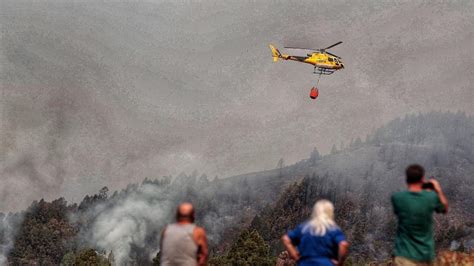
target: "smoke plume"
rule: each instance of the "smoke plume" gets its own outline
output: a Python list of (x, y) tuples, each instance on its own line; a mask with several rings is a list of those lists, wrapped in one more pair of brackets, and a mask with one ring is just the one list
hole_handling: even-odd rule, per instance
[(14, 214), (6, 214), (0, 213), (0, 265), (6, 265), (9, 252), (12, 248), (14, 243), (14, 239), (17, 229), (18, 229), (23, 217), (20, 213)]
[(133, 250), (140, 250), (148, 254), (150, 260), (156, 255), (160, 230), (169, 216), (171, 204), (165, 196), (167, 193), (164, 188), (153, 184), (143, 184), (129, 189), (111, 198), (105, 203), (99, 204), (90, 210), (87, 215), (94, 218), (88, 228), (81, 232), (83, 238), (88, 245), (97, 247), (99, 250), (113, 251), (116, 263), (120, 265), (126, 264), (133, 259)]

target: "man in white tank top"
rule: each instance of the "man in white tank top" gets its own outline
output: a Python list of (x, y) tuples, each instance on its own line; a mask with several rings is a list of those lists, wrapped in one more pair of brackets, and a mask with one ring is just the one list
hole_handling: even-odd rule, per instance
[(204, 229), (194, 224), (194, 209), (191, 203), (183, 203), (178, 206), (176, 214), (176, 223), (167, 225), (163, 231), (161, 236), (160, 255), (161, 253), (160, 262), (162, 266), (187, 266), (206, 265), (208, 254), (208, 248), (206, 234)]

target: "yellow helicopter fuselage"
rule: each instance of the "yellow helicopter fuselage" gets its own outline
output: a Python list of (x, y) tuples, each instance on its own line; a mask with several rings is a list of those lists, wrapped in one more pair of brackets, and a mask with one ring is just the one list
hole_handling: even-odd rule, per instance
[(324, 52), (314, 52), (305, 56), (298, 56), (285, 54), (281, 54), (273, 45), (270, 45), (271, 51), (272, 49), (273, 59), (275, 62), (279, 59), (284, 60), (289, 60), (296, 61), (313, 65), (316, 68), (335, 70), (338, 70), (344, 68), (344, 65), (340, 57), (333, 56)]
[[(313, 65), (317, 67), (332, 69), (338, 69), (343, 68), (343, 64), (342, 60), (324, 53), (313, 53), (307, 56), (302, 62), (307, 63)], [(287, 56), (289, 60), (292, 60), (290, 55), (282, 55), (282, 57), (283, 57)]]

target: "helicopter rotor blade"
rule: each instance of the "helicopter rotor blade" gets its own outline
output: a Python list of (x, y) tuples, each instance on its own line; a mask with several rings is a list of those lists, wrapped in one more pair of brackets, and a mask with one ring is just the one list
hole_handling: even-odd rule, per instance
[(324, 50), (326, 50), (336, 46), (342, 43), (342, 41), (340, 41), (323, 49)]
[(340, 59), (342, 58), (338, 56), (329, 52), (326, 51), (324, 52), (335, 57)]
[(295, 47), (283, 47), (286, 49), (296, 49), (305, 50), (320, 51), (320, 49), (305, 48)]

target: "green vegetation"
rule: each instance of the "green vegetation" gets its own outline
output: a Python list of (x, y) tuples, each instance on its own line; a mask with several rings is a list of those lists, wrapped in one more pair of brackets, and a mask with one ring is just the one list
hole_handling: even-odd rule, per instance
[(33, 262), (38, 262), (42, 265), (58, 265), (67, 251), (72, 249), (74, 241), (72, 241), (77, 232), (74, 226), (69, 223), (67, 216), (69, 212), (77, 206), (67, 206), (67, 202), (62, 198), (49, 203), (41, 200), (32, 204), (25, 214), (23, 222), (20, 228), (10, 255), (10, 260), (15, 264), (29, 264)]
[(91, 265), (104, 266), (110, 266), (111, 264), (105, 256), (98, 254), (94, 249), (90, 248), (88, 248), (81, 250), (75, 257), (75, 264), (73, 265), (80, 266), (87, 266)]
[(237, 239), (232, 246), (228, 253), (225, 255), (212, 258), (209, 263), (211, 265), (261, 265), (263, 266), (268, 265), (275, 265), (275, 257), (270, 255), (270, 248), (256, 230), (244, 230)]

